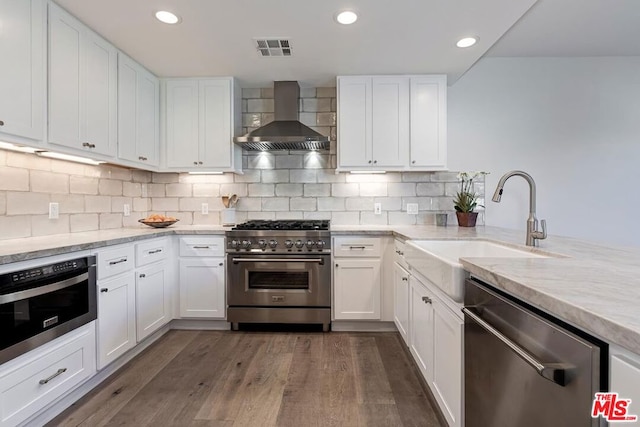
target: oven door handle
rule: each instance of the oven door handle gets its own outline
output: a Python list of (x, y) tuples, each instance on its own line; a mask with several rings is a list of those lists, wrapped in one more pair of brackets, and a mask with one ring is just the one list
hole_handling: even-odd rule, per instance
[(3, 295), (0, 295), (0, 304), (4, 304), (26, 299), (63, 289), (80, 283), (84, 281), (88, 280), (89, 276), (88, 272), (68, 279), (43, 286), (38, 287), (12, 293)]
[(555, 363), (543, 363), (538, 360), (532, 355), (524, 349), (507, 337), (478, 315), (466, 307), (461, 309), (464, 314), (488, 332), (497, 338), (514, 352), (518, 356), (537, 371), (539, 375), (548, 380), (561, 386), (567, 385), (566, 365)]
[(311, 263), (315, 263), (324, 264), (324, 259), (320, 258), (232, 258), (232, 263), (249, 262), (292, 262)]

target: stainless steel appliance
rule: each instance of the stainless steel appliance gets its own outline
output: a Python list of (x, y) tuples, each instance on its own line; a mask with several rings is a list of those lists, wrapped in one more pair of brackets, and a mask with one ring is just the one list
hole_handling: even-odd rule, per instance
[(507, 426), (530, 427), (537, 426), (599, 426), (601, 421), (591, 418), (591, 407), (595, 392), (607, 390), (607, 356), (608, 348), (606, 344), (575, 329), (475, 279), (468, 279), (465, 288), (464, 362), (465, 370), (465, 423), (466, 427)]
[(257, 220), (241, 224), (227, 232), (227, 319), (232, 325), (232, 329), (237, 330), (240, 323), (295, 323), (322, 324), (324, 332), (329, 330), (331, 318), (331, 272), (330, 267), (331, 245), (329, 221), (302, 220), (267, 221)]
[(17, 271), (13, 271), (0, 275), (0, 364), (5, 362), (58, 337), (80, 326), (95, 320), (97, 316), (96, 291), (96, 274), (95, 257), (89, 256)]

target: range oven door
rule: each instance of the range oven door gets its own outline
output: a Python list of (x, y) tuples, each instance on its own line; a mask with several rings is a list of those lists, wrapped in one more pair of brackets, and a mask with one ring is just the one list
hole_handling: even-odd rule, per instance
[(261, 254), (245, 253), (247, 254), (228, 254), (227, 299), (228, 306), (263, 307), (281, 306), (286, 307), (330, 307), (331, 299), (331, 285), (330, 254), (297, 255)]

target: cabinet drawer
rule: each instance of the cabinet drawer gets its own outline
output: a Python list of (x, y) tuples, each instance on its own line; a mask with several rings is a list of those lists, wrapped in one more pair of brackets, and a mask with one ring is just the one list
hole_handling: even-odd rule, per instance
[(404, 241), (396, 239), (394, 242), (394, 261), (404, 268), (405, 270), (409, 270), (408, 264), (404, 256), (405, 250), (406, 245)]
[(217, 257), (224, 256), (225, 249), (224, 246), (224, 237), (182, 237), (180, 240), (180, 257), (211, 257), (215, 256)]
[(141, 266), (149, 264), (166, 258), (167, 255), (168, 245), (167, 239), (162, 238), (160, 239), (154, 239), (136, 244), (135, 250), (136, 258), (136, 266)]
[(102, 250), (97, 253), (97, 278), (100, 280), (129, 270), (134, 267), (134, 249), (133, 245), (128, 245), (126, 246), (120, 246), (114, 249)]
[(382, 253), (381, 244), (381, 238), (357, 237), (336, 237), (334, 240), (334, 257), (380, 257)]
[(91, 376), (96, 372), (95, 359), (95, 324), (84, 326), (78, 334), (77, 330), (67, 335), (73, 335), (68, 339), (64, 339), (39, 355), (29, 353), (28, 361), (0, 377), (0, 424), (5, 425), (16, 425), (27, 419), (52, 402), (60, 397)]

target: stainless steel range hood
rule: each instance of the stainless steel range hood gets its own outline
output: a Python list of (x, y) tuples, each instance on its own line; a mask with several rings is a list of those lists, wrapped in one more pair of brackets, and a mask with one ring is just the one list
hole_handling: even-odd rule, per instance
[(329, 138), (315, 131), (298, 121), (298, 110), (300, 89), (297, 81), (275, 81), (274, 86), (274, 98), (275, 120), (241, 137), (234, 138), (234, 142), (247, 150), (329, 150)]

